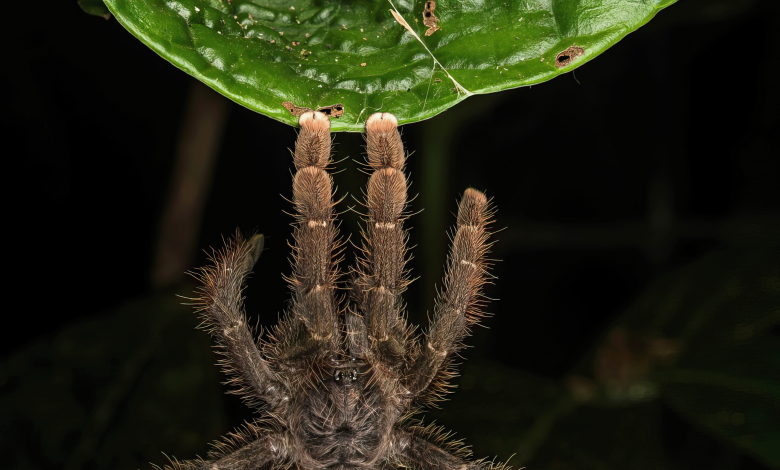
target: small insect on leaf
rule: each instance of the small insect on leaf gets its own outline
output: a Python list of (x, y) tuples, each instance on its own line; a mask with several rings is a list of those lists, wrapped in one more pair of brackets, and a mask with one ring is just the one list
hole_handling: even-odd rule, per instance
[(428, 0), (425, 5), (425, 8), (423, 12), (423, 24), (429, 28), (425, 33), (425, 36), (429, 36), (440, 29), (438, 25), (439, 21), (438, 17), (436, 16), (434, 12), (436, 8), (436, 2), (433, 0)]

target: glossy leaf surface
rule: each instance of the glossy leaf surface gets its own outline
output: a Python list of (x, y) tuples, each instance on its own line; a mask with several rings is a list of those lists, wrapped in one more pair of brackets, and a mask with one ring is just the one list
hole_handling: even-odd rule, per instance
[(78, 0), (78, 4), (83, 11), (89, 14), (103, 17), (108, 19), (110, 14), (106, 6), (102, 0)]
[[(108, 7), (122, 25), (164, 58), (238, 103), (293, 126), (298, 122), (281, 104), (286, 101), (309, 109), (343, 103), (345, 114), (332, 122), (334, 131), (360, 131), (367, 116), (380, 110), (394, 113), (402, 124), (432, 117), (473, 94), (488, 93), (543, 82), (587, 62), (642, 25), (675, 0), (538, 0), (522, 2), (502, 0), (462, 1), (441, 0), (436, 7), (440, 30), (426, 37), (422, 17), (425, 2), (402, 0), (392, 3), (388, 1), (256, 0), (105, 0)], [(403, 27), (390, 11), (395, 9), (409, 27)]]

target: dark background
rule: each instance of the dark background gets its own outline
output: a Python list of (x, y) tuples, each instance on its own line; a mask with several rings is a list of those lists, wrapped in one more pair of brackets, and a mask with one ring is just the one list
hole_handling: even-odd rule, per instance
[[(497, 205), (496, 284), (488, 288), (493, 316), (471, 337), (461, 389), (432, 416), (472, 444), (477, 457), (491, 455), (528, 468), (780, 468), (778, 456), (767, 450), (780, 443), (776, 387), (757, 406), (766, 423), (745, 436), (711, 423), (714, 415), (739, 428), (741, 400), (759, 400), (726, 393), (729, 410), (710, 413), (691, 411), (656, 370), (674, 370), (636, 365), (658, 341), (670, 340), (676, 358), (696, 349), (685, 335), (716, 336), (737, 324), (759, 324), (766, 344), (739, 372), (769, 378), (777, 363), (780, 164), (778, 157), (777, 10), (773, 1), (685, 0), (667, 9), (591, 63), (542, 85), (472, 98), (436, 118), (402, 128), (410, 157), (414, 217), (410, 220), (414, 281), (407, 294), (410, 321), (424, 324), (440, 277), (457, 197), (469, 185), (487, 191)], [(183, 459), (206, 453), (206, 444), (252, 416), (236, 397), (224, 395), (205, 333), (193, 330), (198, 321), (175, 295), (188, 295), (194, 284), (178, 272), (207, 263), (203, 247), (217, 247), (238, 228), (266, 234), (266, 249), (247, 290), (247, 311), (264, 326), (275, 323), (289, 296), (281, 275), (288, 272), (289, 202), (294, 129), (226, 101), (153, 53), (116, 23), (82, 13), (75, 2), (59, 1), (8, 28), (2, 77), (5, 180), (5, 297), (0, 386), (2, 445), (10, 468), (131, 468), (165, 461), (159, 450)], [(176, 169), (175, 156), (203, 135), (189, 135), (204, 109), (216, 109), (215, 134), (216, 162), (203, 176), (204, 202), (185, 226), (183, 267), (167, 277), (154, 278)], [(688, 329), (620, 319), (653, 317), (654, 311), (630, 314), (685, 282), (696, 284), (676, 319), (709, 308), (727, 323), (695, 320)], [(366, 177), (358, 170), (363, 141), (358, 134), (339, 134), (335, 141), (338, 195), (358, 195)], [(347, 211), (341, 230), (357, 241), (359, 217)], [(572, 410), (555, 407), (574, 395), (582, 398)], [(740, 286), (724, 304), (717, 295), (734, 284)], [(635, 394), (637, 383), (657, 391)], [(765, 284), (768, 292), (738, 289)], [(349, 197), (339, 207), (345, 211), (356, 203)], [(613, 372), (615, 362), (630, 372)]]

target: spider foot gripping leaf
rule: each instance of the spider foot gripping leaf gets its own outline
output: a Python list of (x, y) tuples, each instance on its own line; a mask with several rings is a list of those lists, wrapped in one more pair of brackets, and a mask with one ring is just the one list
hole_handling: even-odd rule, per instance
[(299, 117), (301, 127), (294, 154), (293, 203), (297, 212), (293, 236), (293, 271), (288, 280), (293, 293), (290, 308), (267, 340), (256, 342), (242, 307), (242, 287), (262, 248), (262, 235), (245, 241), (240, 236), (212, 258), (214, 263), (201, 271), (200, 311), (207, 329), (215, 337), (223, 359), (221, 365), (245, 400), (258, 410), (260, 418), (216, 445), (208, 460), (173, 461), (174, 469), (247, 469), (297, 468), (302, 470), (406, 468), (424, 470), (494, 469), (494, 463), (469, 460), (469, 451), (456, 443), (447, 443), (439, 430), (413, 423), (410, 418), (419, 406), (437, 400), (446, 390), (448, 381), (455, 373), (452, 362), (471, 326), (483, 316), (481, 290), (488, 277), (490, 205), (482, 192), (467, 188), (460, 202), (444, 283), (438, 298), (431, 328), (421, 337), (415, 338), (404, 317), (401, 295), (409, 283), (406, 259), (407, 180), (404, 171), (406, 157), (395, 117), (389, 113), (374, 114), (366, 121), (367, 161), (371, 173), (366, 192), (367, 215), (362, 251), (347, 287), (351, 294), (345, 299), (337, 294), (340, 276), (337, 266), (341, 244), (337, 239), (332, 180), (327, 171), (331, 150), (330, 123), (325, 113), (309, 111)]

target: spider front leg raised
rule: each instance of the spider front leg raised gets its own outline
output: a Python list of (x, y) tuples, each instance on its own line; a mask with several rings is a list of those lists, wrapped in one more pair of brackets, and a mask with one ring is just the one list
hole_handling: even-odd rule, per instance
[(472, 461), (463, 448), (425, 430), (410, 426), (406, 418), (415, 401), (425, 403), (451, 373), (449, 366), (470, 326), (481, 316), (481, 287), (487, 281), (488, 221), (490, 214), (486, 197), (478, 191), (468, 188), (461, 201), (443, 289), (437, 300), (435, 318), (422, 346), (410, 338), (410, 331), (402, 314), (401, 295), (409, 282), (405, 266), (407, 233), (402, 226), (407, 216), (407, 179), (404, 173), (405, 155), (395, 117), (386, 113), (371, 115), (366, 124), (368, 164), (372, 171), (366, 191), (367, 216), (363, 252), (351, 282), (352, 302), (342, 313), (335, 291), (338, 279), (338, 245), (331, 176), (325, 171), (330, 162), (330, 128), (327, 116), (312, 111), (300, 116), (301, 130), (296, 144), (292, 202), (296, 211), (293, 238), (293, 274), (287, 279), (293, 292), (291, 306), (268, 340), (257, 348), (241, 307), (243, 282), (262, 249), (262, 236), (245, 241), (239, 237), (214, 258), (214, 264), (202, 271), (203, 289), (202, 310), (206, 325), (224, 351), (226, 369), (246, 397), (271, 406), (260, 408), (260, 418), (229, 437), (224, 444), (217, 443), (208, 461), (173, 462), (175, 468), (206, 468), (220, 470), (298, 468), (302, 470), (401, 467), (423, 470), (476, 470), (492, 466)]
[(331, 141), (330, 136), (330, 122), (327, 116), (320, 112), (307, 112), (298, 119), (301, 129), (296, 144), (294, 163), (297, 170), (293, 180), (293, 203), (297, 213), (293, 236), (293, 273), (288, 281), (294, 293), (289, 318), (280, 324), (275, 333), (276, 339), (271, 354), (282, 364), (291, 365), (302, 359), (337, 350), (340, 341), (339, 332), (339, 310), (334, 291), (338, 275), (334, 253), (337, 249), (336, 237), (337, 233), (335, 217), (333, 213), (332, 180), (326, 169), (330, 162)]
[(492, 213), (488, 201), (482, 192), (471, 188), (465, 191), (458, 208), (457, 225), (452, 241), (443, 287), (436, 300), (433, 323), (425, 337), (425, 346), (414, 352), (404, 378), (404, 385), (412, 397), (417, 397), (427, 391), (432, 398), (438, 397), (445, 391), (446, 381), (455, 372), (448, 370), (452, 357), (463, 347), (462, 340), (468, 333), (470, 325), (475, 323), (485, 315), (482, 311), (483, 303), (481, 290), (489, 275), (487, 268), (490, 264), (486, 257), (490, 247), (488, 227)]
[(196, 305), (203, 321), (202, 327), (208, 331), (216, 340), (218, 352), (224, 357), (219, 363), (229, 379), (228, 384), (237, 386), (233, 393), (241, 395), (244, 400), (256, 408), (265, 405), (275, 408), (282, 400), (283, 390), (279, 379), (269, 366), (256, 344), (251, 330), (248, 325), (244, 310), (242, 293), (246, 277), (252, 270), (261, 253), (264, 241), (262, 235), (256, 235), (247, 241), (239, 235), (223, 249), (211, 256), (212, 264), (203, 269), (196, 275), (204, 285), (200, 288), (200, 296), (196, 299)]
[(401, 295), (410, 282), (405, 269), (407, 235), (403, 227), (407, 198), (407, 181), (404, 173), (405, 155), (395, 116), (388, 113), (376, 113), (368, 118), (366, 125), (367, 157), (369, 167), (373, 170), (368, 183), (366, 198), (368, 213), (364, 235), (363, 255), (359, 260), (353, 292), (363, 316), (369, 349), (375, 361), (393, 369), (398, 368), (403, 362), (406, 350), (407, 326), (401, 315), (402, 305)]

